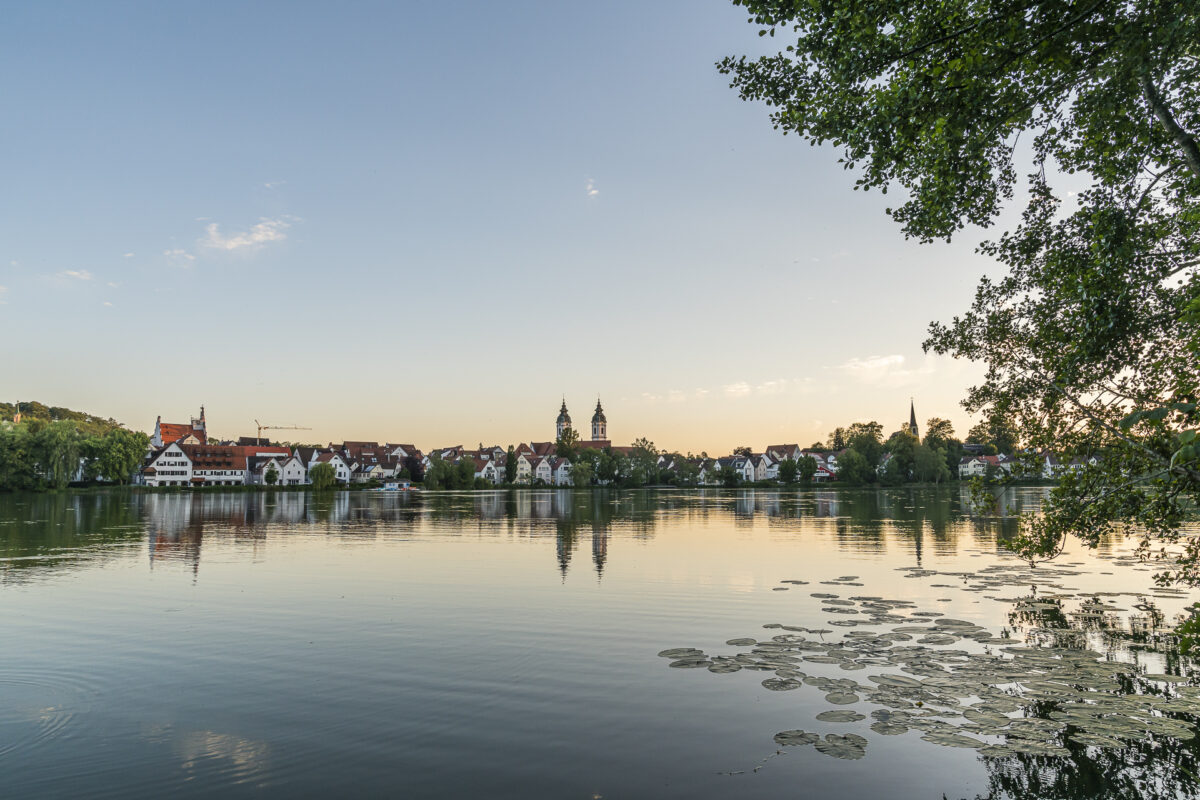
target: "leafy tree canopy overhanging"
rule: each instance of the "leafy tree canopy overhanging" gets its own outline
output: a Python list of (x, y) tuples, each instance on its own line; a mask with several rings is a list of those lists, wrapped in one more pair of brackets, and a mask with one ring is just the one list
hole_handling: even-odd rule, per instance
[[(1163, 0), (797, 0), (793, 2), (736, 0), (764, 34), (784, 40), (780, 53), (756, 59), (728, 58), (718, 64), (744, 99), (767, 102), (776, 128), (837, 147), (860, 188), (900, 189), (904, 200), (889, 211), (907, 235), (925, 241), (950, 238), (968, 225), (990, 227), (1007, 201), (1025, 202), (1019, 223), (980, 248), (1007, 269), (1000, 277), (982, 279), (969, 313), (932, 326), (925, 348), (985, 363), (986, 379), (967, 394), (967, 409), (1016, 421), (1029, 470), (1044, 464), (1047, 451), (1076, 466), (1053, 492), (1045, 515), (1030, 520), (1018, 546), (1030, 557), (1057, 553), (1069, 532), (1093, 544), (1107, 529), (1130, 526), (1146, 535), (1144, 544), (1174, 536), (1200, 497), (1197, 389), (1200, 366), (1200, 145), (1200, 4)], [(1200, 550), (1186, 540), (1183, 558), (1169, 563), (1161, 578), (1200, 583)], [(1062, 183), (1084, 189), (1069, 197)]]

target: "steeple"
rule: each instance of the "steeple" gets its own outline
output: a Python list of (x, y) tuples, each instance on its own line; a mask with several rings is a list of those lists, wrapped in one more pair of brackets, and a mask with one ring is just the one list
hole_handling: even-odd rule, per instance
[(598, 396), (596, 408), (591, 421), (592, 433), (591, 437), (593, 441), (607, 440), (606, 419), (599, 397)]
[(910, 398), (910, 431), (914, 436), (919, 438), (919, 435), (917, 423), (917, 419), (915, 413), (915, 406), (911, 397)]
[(556, 423), (556, 440), (562, 438), (564, 431), (572, 427), (572, 422), (565, 403), (565, 397), (564, 395), (558, 417)]

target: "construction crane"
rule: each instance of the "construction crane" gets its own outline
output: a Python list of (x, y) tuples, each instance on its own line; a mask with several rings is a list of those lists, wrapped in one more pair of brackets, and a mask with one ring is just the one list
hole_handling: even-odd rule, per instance
[(312, 428), (292, 425), (286, 426), (274, 426), (262, 424), (255, 418), (255, 422), (257, 426), (257, 439), (262, 440), (262, 430), (310, 430)]

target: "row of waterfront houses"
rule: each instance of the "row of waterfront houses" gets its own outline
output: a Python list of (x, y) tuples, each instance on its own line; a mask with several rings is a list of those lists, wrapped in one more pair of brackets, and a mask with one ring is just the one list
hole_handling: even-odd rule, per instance
[(959, 479), (1003, 475), (1050, 480), (1056, 479), (1068, 472), (1076, 472), (1088, 465), (1094, 465), (1098, 461), (1094, 457), (1086, 459), (1079, 458), (1065, 459), (1053, 453), (1042, 453), (1032, 456), (1018, 457), (1006, 454), (992, 455), (964, 455), (958, 466)]
[[(340, 484), (399, 481), (428, 471), (436, 459), (458, 466), (470, 461), (475, 478), (494, 485), (504, 483), (508, 474), (508, 450), (498, 445), (468, 449), (460, 445), (436, 448), (426, 453), (411, 444), (347, 441), (322, 448), (277, 446), (264, 439), (244, 437), (236, 441), (209, 441), (204, 408), (187, 423), (166, 423), (157, 419), (140, 479), (148, 486), (217, 486), (274, 484), (295, 487), (309, 483), (309, 471), (318, 464), (328, 462)], [(743, 482), (759, 482), (777, 479), (781, 462), (811, 454), (818, 465), (812, 480), (819, 482), (835, 479), (837, 454), (805, 450), (794, 444), (772, 445), (759, 454), (690, 459), (700, 485), (720, 484), (722, 469), (736, 471)], [(556, 441), (533, 442), (514, 446), (514, 483), (571, 486), (571, 460), (558, 454)], [(576, 448), (597, 449), (628, 456), (635, 448), (613, 444), (607, 435), (607, 420), (599, 400), (591, 421), (591, 438), (577, 442)], [(561, 438), (572, 423), (564, 401), (555, 425), (556, 436)], [(660, 471), (673, 472), (680, 468), (675, 456), (659, 455), (657, 466)]]
[[(429, 471), (435, 459), (458, 466), (469, 462), (475, 478), (494, 486), (507, 481), (509, 451), (498, 445), (468, 449), (460, 445), (436, 448), (426, 453), (411, 444), (347, 441), (322, 447), (291, 447), (273, 444), (264, 439), (244, 437), (235, 441), (209, 441), (204, 408), (186, 424), (157, 422), (139, 480), (147, 486), (219, 486), (276, 484), (282, 486), (308, 485), (310, 471), (319, 464), (329, 464), (339, 484), (388, 483), (410, 479)], [(699, 485), (718, 485), (731, 469), (742, 483), (778, 480), (781, 463), (811, 457), (816, 465), (811, 481), (819, 483), (837, 480), (839, 453), (803, 448), (796, 444), (768, 445), (761, 453), (687, 459)], [(513, 448), (515, 484), (572, 486), (571, 461), (558, 455), (556, 441), (522, 443)], [(958, 466), (959, 477), (966, 478), (1012, 472), (1019, 459), (1006, 455), (971, 454), (965, 455)], [(578, 441), (576, 447), (629, 455), (635, 448), (615, 445), (607, 437), (607, 419), (598, 400), (592, 419), (590, 439)], [(1054, 478), (1081, 465), (1077, 462), (1065, 463), (1052, 455), (1041, 456), (1041, 477)], [(658, 455), (657, 469), (669, 473), (679, 471), (681, 456)], [(564, 401), (556, 423), (556, 435), (561, 438), (572, 423)]]

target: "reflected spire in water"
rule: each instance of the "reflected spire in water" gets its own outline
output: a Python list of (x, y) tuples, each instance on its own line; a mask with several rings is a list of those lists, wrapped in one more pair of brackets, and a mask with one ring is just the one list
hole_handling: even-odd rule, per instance
[(576, 543), (576, 533), (574, 523), (563, 521), (559, 523), (556, 539), (556, 553), (561, 575), (564, 582)]
[(593, 561), (595, 565), (598, 578), (602, 578), (608, 551), (608, 543), (609, 537), (607, 531), (597, 528), (593, 530), (592, 539), (592, 547)]

